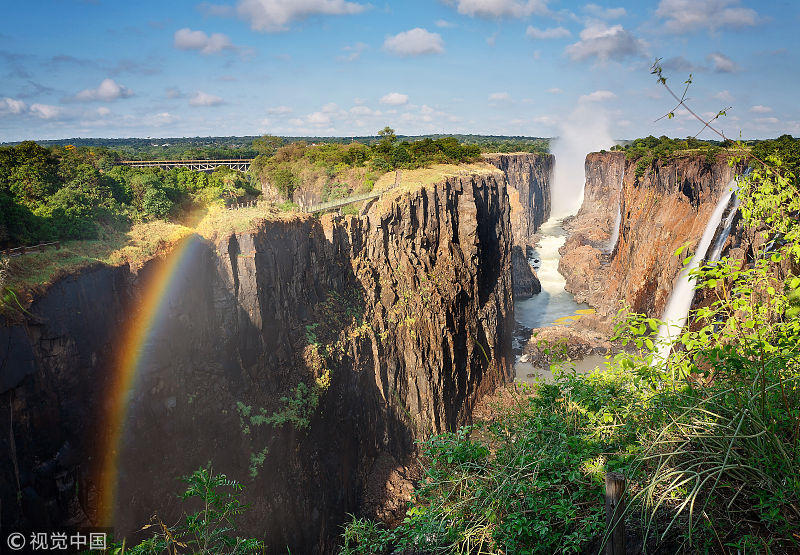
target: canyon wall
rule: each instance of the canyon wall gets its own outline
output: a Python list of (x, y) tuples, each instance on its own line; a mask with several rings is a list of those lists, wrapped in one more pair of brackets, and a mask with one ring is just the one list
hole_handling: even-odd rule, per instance
[(512, 254), (512, 273), (514, 298), (518, 300), (528, 298), (541, 292), (541, 285), (534, 271), (528, 261), (528, 256), (538, 240), (536, 234), (540, 226), (550, 217), (551, 201), (551, 186), (555, 161), (552, 154), (530, 153), (513, 153), (511, 154), (485, 154), (484, 159), (502, 171), (506, 178), (510, 209), (510, 216), (514, 246)]
[[(682, 259), (695, 249), (720, 196), (736, 173), (722, 156), (710, 164), (704, 156), (684, 156), (653, 164), (640, 176), (636, 175), (637, 161), (627, 161), (623, 152), (590, 153), (586, 159), (586, 182), (583, 204), (577, 215), (568, 224), (569, 237), (561, 251), (559, 270), (566, 277), (567, 290), (574, 293), (577, 301), (589, 303), (602, 316), (613, 316), (620, 307), (620, 301), (627, 303), (635, 311), (660, 318), (682, 264)], [(612, 241), (619, 206), (621, 214), (618, 241)], [(690, 248), (680, 257), (674, 256), (675, 250), (687, 243)]]
[(551, 206), (551, 189), (555, 160), (553, 154), (531, 153), (514, 153), (510, 154), (488, 154), (483, 156), (485, 160), (499, 169), (506, 175), (511, 209), (511, 220), (515, 244), (520, 245), (525, 251), (527, 246), (534, 246), (536, 242), (535, 235), (541, 225), (550, 218)]
[[(481, 396), (510, 378), (512, 307), (510, 206), (503, 173), (489, 169), (480, 175), (452, 177), (439, 184), (395, 191), (364, 209), (360, 216), (298, 216), (257, 222), (250, 231), (206, 239), (192, 235), (171, 256), (181, 255), (144, 343), (135, 352), (138, 362), (119, 445), (114, 527), (119, 537), (140, 528), (154, 512), (171, 523), (183, 508), (175, 496), (184, 486), (175, 479), (213, 460), (215, 470), (243, 481), (249, 510), (238, 533), (264, 538), (270, 551), (332, 552), (347, 513), (371, 511), (385, 518), (402, 517), (402, 507), (384, 505), (395, 478), (415, 450), (414, 441), (469, 422), (472, 407)], [(156, 258), (138, 269), (98, 266), (60, 280), (28, 308), (29, 313), (0, 327), (0, 430), (0, 491), (2, 528), (32, 529), (98, 521), (103, 446), (109, 445), (108, 413), (126, 329), (137, 317), (148, 284), (170, 261)], [(281, 414), (276, 426), (251, 423), (248, 414)]]

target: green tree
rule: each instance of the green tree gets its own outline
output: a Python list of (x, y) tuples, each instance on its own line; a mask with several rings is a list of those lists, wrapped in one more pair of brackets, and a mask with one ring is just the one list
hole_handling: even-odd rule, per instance
[(173, 208), (174, 202), (168, 196), (164, 189), (156, 187), (146, 189), (142, 204), (142, 209), (145, 214), (160, 219), (165, 219)]
[(252, 141), (252, 148), (260, 155), (266, 156), (268, 157), (273, 155), (277, 150), (277, 149), (283, 145), (283, 139), (279, 137), (271, 135), (264, 135)]
[(20, 201), (29, 206), (34, 207), (43, 201), (49, 195), (53, 194), (58, 188), (59, 184), (57, 159), (45, 148), (32, 141), (26, 141), (14, 147), (12, 151), (13, 167), (8, 178), (8, 185), (10, 190)]

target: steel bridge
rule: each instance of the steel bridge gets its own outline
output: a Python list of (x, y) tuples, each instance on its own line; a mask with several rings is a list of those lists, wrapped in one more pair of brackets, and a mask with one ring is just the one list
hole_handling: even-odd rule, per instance
[(238, 171), (246, 171), (249, 169), (253, 159), (219, 159), (215, 160), (121, 160), (120, 164), (132, 167), (142, 168), (155, 167), (166, 169), (177, 168), (181, 167), (197, 171), (209, 172), (213, 171), (220, 166), (225, 166)]

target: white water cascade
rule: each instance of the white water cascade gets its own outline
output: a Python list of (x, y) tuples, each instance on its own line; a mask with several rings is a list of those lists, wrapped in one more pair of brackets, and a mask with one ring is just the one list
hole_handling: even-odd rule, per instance
[(622, 192), (625, 173), (624, 160), (623, 165), (622, 174), (620, 178), (618, 189), (618, 199), (616, 215), (613, 231), (608, 241), (602, 250), (606, 254), (612, 254), (617, 245), (619, 237), (621, 222)]
[[(663, 363), (668, 356), (674, 343), (679, 336), (688, 319), (688, 315), (694, 298), (696, 277), (690, 274), (699, 267), (705, 261), (712, 262), (718, 259), (725, 242), (730, 233), (735, 214), (740, 201), (736, 195), (736, 182), (734, 178), (729, 184), (726, 190), (718, 202), (706, 226), (696, 251), (690, 262), (681, 272), (670, 296), (661, 319), (663, 323), (658, 331), (658, 348), (655, 359)], [(725, 212), (730, 206), (730, 211), (724, 222), (724, 228), (717, 234)], [(716, 234), (717, 238), (712, 248), (711, 243)]]
[(559, 250), (566, 240), (566, 231), (563, 229), (561, 219), (551, 218), (540, 227), (539, 232), (541, 238), (535, 250), (536, 256), (539, 261), (538, 267), (534, 264), (542, 289), (540, 293), (526, 300), (518, 301), (515, 305), (515, 318), (527, 327), (534, 328), (565, 322), (558, 320), (575, 315), (575, 311), (589, 306), (576, 303), (573, 295), (565, 290), (566, 280), (558, 270), (558, 266), (560, 258)]

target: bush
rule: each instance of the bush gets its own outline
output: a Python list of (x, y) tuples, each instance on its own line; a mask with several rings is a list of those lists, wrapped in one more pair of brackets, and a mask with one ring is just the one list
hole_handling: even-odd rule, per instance
[(185, 501), (197, 499), (202, 509), (194, 513), (185, 515), (181, 523), (171, 526), (167, 525), (154, 516), (153, 522), (141, 529), (155, 531), (152, 537), (125, 551), (133, 555), (151, 555), (189, 552), (198, 555), (238, 555), (263, 552), (264, 546), (260, 540), (234, 536), (237, 520), (248, 507), (239, 500), (244, 487), (234, 480), (229, 480), (225, 474), (215, 474), (210, 463), (209, 465), (196, 471), (190, 476), (185, 476), (181, 479), (187, 484), (187, 488), (180, 498)]

